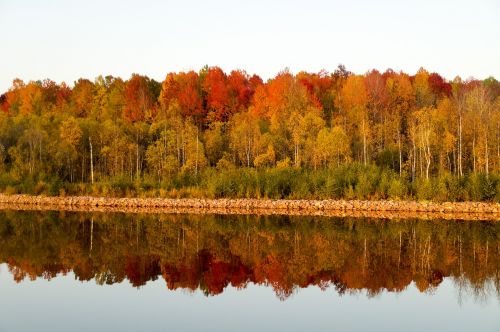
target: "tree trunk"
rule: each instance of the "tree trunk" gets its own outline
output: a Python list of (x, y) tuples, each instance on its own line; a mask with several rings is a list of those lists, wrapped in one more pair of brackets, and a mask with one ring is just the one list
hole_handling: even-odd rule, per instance
[(366, 134), (365, 125), (365, 121), (364, 118), (362, 122), (363, 138), (363, 162), (365, 166), (367, 163), (367, 149)]
[(94, 177), (93, 162), (93, 150), (91, 138), (89, 135), (90, 156), (90, 160), (91, 172), (91, 182), (93, 185), (94, 181)]
[(400, 178), (402, 175), (402, 155), (401, 138), (401, 134), (399, 128), (398, 130), (398, 140), (399, 164), (399, 172)]
[(426, 159), (426, 179), (429, 179), (429, 171), (431, 163), (431, 155), (430, 148), (431, 147), (427, 146)]
[(485, 134), (485, 171), (487, 178), (489, 174), (489, 156), (488, 137), (488, 133), (486, 129)]
[(197, 126), (197, 130), (196, 145), (196, 153), (195, 170), (195, 175), (199, 174), (198, 173), (198, 161), (199, 145), (199, 129)]
[(139, 146), (138, 135), (138, 131), (136, 134), (136, 178), (138, 179), (140, 175), (139, 172)]
[(462, 114), (460, 110), (459, 112), (459, 123), (458, 132), (459, 136), (458, 153), (458, 163), (457, 161), (458, 167), (458, 174), (461, 178), (463, 176), (462, 163)]

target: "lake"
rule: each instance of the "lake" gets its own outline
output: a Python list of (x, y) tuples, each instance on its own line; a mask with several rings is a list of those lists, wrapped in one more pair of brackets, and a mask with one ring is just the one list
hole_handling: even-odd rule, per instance
[(157, 331), (276, 331), (500, 331), (500, 223), (433, 220), (390, 220), (355, 218), (260, 216), (144, 214), (11, 211), (0, 211), (0, 331)]

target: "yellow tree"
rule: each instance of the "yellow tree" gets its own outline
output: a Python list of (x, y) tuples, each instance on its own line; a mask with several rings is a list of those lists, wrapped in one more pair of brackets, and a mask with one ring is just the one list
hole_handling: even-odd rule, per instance
[(361, 150), (355, 149), (355, 153), (361, 156), (360, 160), (365, 164), (369, 162), (368, 149), (370, 133), (370, 124), (367, 110), (368, 96), (363, 76), (353, 75), (348, 77), (340, 92), (339, 101), (339, 105), (342, 112), (343, 121), (346, 132), (356, 133), (354, 145), (356, 147), (360, 142)]
[(195, 125), (187, 119), (184, 123), (183, 133), (183, 148), (184, 162), (182, 168), (182, 172), (187, 172), (194, 173), (194, 175), (197, 175), (199, 171), (206, 167), (208, 164), (205, 154), (204, 146), (201, 140), (200, 132), (199, 127)]
[(493, 104), (488, 91), (481, 83), (466, 93), (465, 100), (467, 117), (473, 126), (469, 129), (472, 131), (472, 154), (473, 170), (475, 173), (479, 169), (483, 169), (486, 174), (489, 174), (490, 145), (490, 141), (489, 137), (491, 132), (491, 128)]
[[(298, 126), (294, 126), (292, 133), (295, 148), (294, 155), (296, 161), (295, 166), (297, 167), (301, 165), (302, 161), (309, 165), (315, 165), (312, 161), (314, 157), (314, 153), (317, 135), (325, 126), (325, 122), (319, 109), (311, 106), (306, 111), (305, 115), (299, 117)], [(304, 151), (300, 154), (298, 153)]]
[(350, 143), (348, 137), (341, 126), (336, 126), (331, 129), (326, 128), (322, 128), (318, 133), (314, 150), (314, 169), (318, 165), (322, 165), (325, 167), (332, 166), (336, 164), (337, 166), (344, 162), (348, 161), (350, 158)]
[(231, 118), (229, 126), (229, 145), (236, 159), (243, 165), (250, 167), (256, 155), (256, 150), (261, 135), (257, 121), (251, 113), (247, 112), (237, 113)]
[(414, 104), (414, 92), (408, 75), (402, 73), (398, 73), (387, 78), (386, 83), (386, 87), (388, 95), (388, 105), (387, 126), (386, 131), (388, 134), (387, 136), (392, 144), (396, 145), (398, 150), (399, 168), (400, 176), (402, 175), (403, 169), (403, 151), (407, 134), (404, 129), (409, 114)]
[(273, 145), (269, 143), (265, 152), (258, 155), (254, 160), (254, 166), (258, 168), (274, 166), (276, 159), (275, 151)]
[[(265, 86), (261, 86), (257, 89), (253, 98), (253, 102), (252, 113), (265, 119), (268, 123), (269, 130), (274, 137), (276, 137), (280, 144), (275, 144), (276, 154), (280, 159), (284, 159), (288, 156), (292, 154), (295, 167), (300, 166), (301, 162), (304, 141), (304, 137), (308, 134), (302, 126), (302, 121), (308, 113), (321, 114), (319, 105), (309, 93), (306, 87), (302, 84), (291, 74), (287, 70), (278, 75)], [(314, 139), (315, 135), (309, 135)]]
[(212, 122), (209, 127), (204, 133), (204, 142), (206, 150), (207, 157), (210, 165), (215, 166), (222, 157), (227, 144), (225, 129), (225, 124), (222, 122)]
[(421, 108), (433, 105), (435, 101), (431, 89), (429, 85), (429, 73), (424, 68), (420, 68), (414, 78), (413, 83), (414, 90), (415, 94), (415, 99), (417, 108)]
[[(165, 128), (160, 131), (159, 138), (147, 147), (146, 154), (146, 161), (150, 171), (157, 176), (158, 182), (162, 182), (166, 178), (168, 178), (175, 174), (179, 169), (179, 160), (177, 157), (177, 149), (176, 134), (175, 130)], [(159, 123), (160, 127), (165, 124)], [(152, 128), (153, 132), (157, 128)]]
[(455, 152), (457, 138), (454, 133), (453, 123), (453, 104), (449, 98), (445, 97), (439, 101), (436, 110), (434, 122), (436, 123), (436, 132), (437, 140), (442, 143), (437, 145), (439, 157), (439, 170), (441, 171), (447, 168), (451, 173), (453, 170), (454, 159), (453, 155)]
[[(419, 164), (420, 172), (422, 175), (425, 171), (425, 178), (429, 179), (431, 165), (433, 158), (433, 144), (436, 138), (434, 124), (433, 120), (436, 116), (433, 108), (427, 107), (414, 111), (411, 116), (410, 123), (410, 134), (414, 150), (413, 152), (415, 157), (419, 156), (420, 157), (416, 160)], [(416, 162), (414, 164), (416, 168)]]
[(75, 176), (74, 163), (78, 157), (78, 153), (77, 149), (81, 139), (82, 135), (82, 131), (78, 123), (74, 117), (70, 117), (63, 121), (62, 121), (59, 127), (60, 136), (62, 148), (66, 157), (67, 163), (67, 168), (69, 172), (70, 181), (73, 182)]

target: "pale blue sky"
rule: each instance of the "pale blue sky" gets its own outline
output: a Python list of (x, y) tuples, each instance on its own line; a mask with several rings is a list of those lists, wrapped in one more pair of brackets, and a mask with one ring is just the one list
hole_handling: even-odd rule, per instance
[(314, 0), (300, 1), (275, 1), (269, 0), (235, 1), (224, 0), (210, 1), (42, 1), (0, 0), (0, 30), (2, 34), (0, 52), (0, 91), (5, 91), (11, 84), (13, 78), (18, 77), (26, 81), (47, 78), (71, 84), (80, 77), (93, 79), (100, 74), (109, 74), (126, 78), (134, 71), (162, 81), (169, 71), (198, 70), (204, 65), (217, 65), (226, 70), (241, 68), (268, 78), (288, 66), (292, 72), (325, 70), (333, 71), (340, 62), (353, 72), (362, 73), (372, 68), (402, 70), (413, 74), (420, 66), (440, 73), (451, 80), (455, 76), (483, 78), (492, 75), (500, 79), (500, 0), (452, 1), (329, 1)]

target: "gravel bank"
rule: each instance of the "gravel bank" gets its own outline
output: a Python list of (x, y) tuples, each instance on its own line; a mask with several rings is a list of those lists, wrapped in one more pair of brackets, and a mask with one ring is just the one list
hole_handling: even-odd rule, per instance
[(6, 195), (0, 194), (0, 209), (29, 210), (59, 210), (82, 211), (98, 211), (144, 213), (206, 213), (229, 214), (292, 215), (351, 216), (353, 217), (394, 218), (454, 219), (469, 220), (500, 220), (500, 204), (496, 203), (472, 202), (447, 202), (443, 203), (404, 201), (316, 200), (280, 200), (258, 199), (174, 199), (152, 198), (113, 198), (82, 196), (56, 197), (21, 195)]

